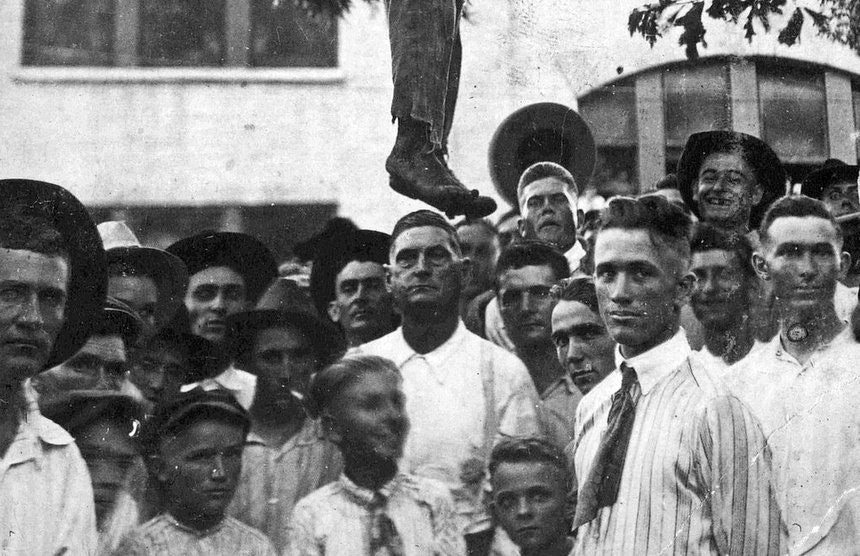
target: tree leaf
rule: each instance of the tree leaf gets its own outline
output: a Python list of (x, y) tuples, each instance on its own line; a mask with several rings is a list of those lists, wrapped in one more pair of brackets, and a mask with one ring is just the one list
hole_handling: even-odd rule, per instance
[(796, 8), (785, 27), (780, 32), (778, 36), (778, 42), (788, 46), (792, 46), (798, 42), (804, 21), (804, 16), (802, 11), (800, 8)]

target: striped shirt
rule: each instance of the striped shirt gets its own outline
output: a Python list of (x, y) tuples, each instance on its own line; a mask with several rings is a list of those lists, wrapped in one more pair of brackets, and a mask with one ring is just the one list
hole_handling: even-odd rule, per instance
[[(839, 543), (850, 545), (857, 541), (860, 522), (839, 513), (852, 511), (845, 501), (853, 491), (860, 489), (860, 413), (857, 408), (857, 393), (860, 388), (860, 346), (854, 339), (850, 327), (814, 352), (803, 366), (784, 349), (779, 335), (736, 367), (726, 379), (729, 386), (751, 409), (761, 422), (772, 454), (777, 497), (789, 532), (792, 552), (808, 554), (835, 554), (830, 547)], [(831, 528), (835, 522), (849, 523), (854, 533), (841, 541), (845, 527)]]
[(114, 554), (118, 556), (273, 556), (277, 554), (271, 542), (261, 532), (227, 516), (217, 526), (205, 531), (197, 531), (181, 524), (168, 514), (162, 513), (144, 524), (126, 536)]
[(281, 446), (269, 446), (251, 429), (242, 457), (242, 473), (235, 495), (226, 513), (267, 534), (278, 550), (283, 550), (286, 545), (286, 530), (296, 502), (318, 488), (337, 479), (342, 469), (341, 457), (337, 447), (324, 438), (321, 424), (318, 420), (306, 419), (302, 429)]
[[(778, 554), (784, 533), (770, 482), (769, 460), (760, 428), (747, 407), (729, 393), (713, 372), (692, 353), (682, 328), (671, 340), (624, 362), (635, 369), (640, 384), (634, 387), (636, 413), (616, 504), (599, 509), (596, 518), (580, 527), (573, 555), (707, 554), (758, 555)], [(617, 368), (582, 399), (578, 410), (576, 439), (572, 445), (576, 477), (587, 477), (605, 431), (613, 394), (621, 387), (621, 372)], [(623, 359), (618, 351), (616, 358), (619, 364)]]
[[(321, 488), (298, 502), (287, 535), (289, 546), (283, 556), (370, 556), (370, 532), (372, 525), (372, 511), (369, 507), (375, 493), (353, 483), (344, 474), (340, 479)], [(387, 499), (385, 514), (392, 522), (403, 545), (405, 556), (465, 556), (464, 540), (457, 523), (450, 495), (444, 485), (435, 481), (410, 475), (398, 474), (378, 491)]]

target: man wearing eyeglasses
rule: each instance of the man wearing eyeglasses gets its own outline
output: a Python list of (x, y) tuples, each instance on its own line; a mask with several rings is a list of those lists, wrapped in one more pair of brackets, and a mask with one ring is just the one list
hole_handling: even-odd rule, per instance
[(562, 449), (572, 440), (573, 423), (576, 407), (582, 395), (559, 362), (552, 338), (551, 314), (556, 303), (551, 293), (552, 285), (569, 275), (569, 266), (563, 255), (548, 244), (536, 241), (528, 241), (512, 245), (503, 251), (499, 259), (496, 274), (496, 292), (505, 327), (515, 347), (515, 352), (526, 366), (540, 396), (543, 422), (550, 439)]
[(459, 316), (459, 299), (469, 268), (469, 260), (463, 256), (456, 230), (439, 214), (422, 209), (400, 218), (393, 229), (387, 270), (393, 297), (402, 318), (401, 327), (387, 335), (361, 346), (358, 351), (391, 359), (401, 372), (411, 426), (400, 467), (404, 471), (443, 482), (450, 490), (456, 504), (457, 520), (466, 541), (469, 556), (488, 554), (493, 535), (492, 522), (482, 501), (485, 474), (492, 448), (500, 438), (511, 436), (533, 436), (541, 431), (536, 409), (538, 396), (523, 364), (513, 355), (468, 331)]

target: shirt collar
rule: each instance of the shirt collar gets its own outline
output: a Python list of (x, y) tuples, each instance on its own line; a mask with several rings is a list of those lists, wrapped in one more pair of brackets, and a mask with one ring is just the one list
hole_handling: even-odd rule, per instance
[(571, 394), (580, 392), (573, 381), (571, 374), (568, 372), (563, 372), (560, 376), (548, 386), (540, 396), (541, 399), (546, 399), (554, 391), (559, 388), (564, 388)]
[(403, 335), (403, 330), (402, 326), (394, 332), (393, 356), (392, 359), (397, 366), (401, 367), (412, 358), (424, 358), (432, 367), (441, 368), (448, 359), (456, 354), (460, 345), (467, 337), (469, 333), (461, 320), (458, 320), (457, 327), (451, 336), (441, 345), (432, 351), (425, 354), (419, 354), (412, 349), (406, 341)]
[(580, 266), (581, 260), (586, 254), (586, 252), (580, 244), (578, 240), (576, 240), (571, 248), (563, 254), (568, 262), (571, 273), (575, 272)]
[(675, 335), (668, 340), (643, 353), (626, 360), (621, 353), (620, 344), (616, 349), (616, 366), (620, 368), (621, 363), (625, 363), (636, 371), (642, 394), (647, 395), (661, 380), (679, 367), (689, 356), (692, 352), (683, 329), (679, 327)]
[(221, 529), (224, 525), (226, 517), (221, 519), (218, 523), (207, 529), (203, 530), (194, 529), (183, 524), (174, 517), (169, 512), (165, 512), (164, 515), (173, 526), (178, 529), (193, 535), (199, 538), (202, 538), (210, 535)]
[[(297, 447), (305, 446), (313, 444), (325, 438), (324, 432), (320, 421), (315, 419), (306, 418), (300, 430), (283, 445), (280, 451), (285, 452)], [(262, 437), (252, 428), (249, 432), (245, 443), (252, 444), (258, 444), (270, 447)]]
[[(768, 352), (773, 354), (778, 360), (789, 361), (799, 365), (801, 364), (785, 349), (780, 332), (778, 332), (768, 343), (764, 345)], [(835, 336), (829, 341), (818, 346), (813, 353), (819, 353), (824, 352), (834, 346), (838, 346), (847, 343), (852, 344), (856, 343), (851, 326), (845, 326), (841, 332)]]
[(41, 415), (37, 405), (28, 403), (19, 423), (18, 429), (4, 457), (4, 467), (16, 465), (33, 460), (39, 466), (44, 455), (43, 443), (55, 446), (62, 446), (71, 444), (74, 440), (65, 430), (45, 417)]
[(390, 499), (399, 485), (402, 476), (398, 473), (389, 481), (376, 491), (371, 490), (357, 485), (348, 478), (344, 472), (340, 476), (339, 481), (345, 492), (358, 504), (364, 507), (370, 506), (375, 500), (377, 494), (381, 495), (386, 501)]

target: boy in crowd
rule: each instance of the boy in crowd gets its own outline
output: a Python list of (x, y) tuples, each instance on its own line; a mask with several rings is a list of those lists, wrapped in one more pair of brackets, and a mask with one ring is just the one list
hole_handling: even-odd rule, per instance
[(752, 248), (745, 236), (729, 233), (708, 224), (703, 223), (698, 226), (691, 242), (692, 257), (690, 270), (697, 278), (690, 304), (696, 317), (703, 327), (705, 344), (699, 352), (717, 368), (723, 370), (740, 361), (756, 347), (764, 345), (756, 340), (751, 320), (751, 296), (755, 294), (757, 278), (752, 266)]
[(183, 393), (156, 408), (155, 414), (146, 426), (141, 439), (149, 472), (157, 484), (160, 514), (127, 535), (115, 552), (116, 556), (143, 555), (176, 556), (189, 554), (271, 556), (277, 553), (271, 543), (261, 532), (225, 515), (225, 511), (233, 496), (240, 474), (244, 441), (250, 426), (249, 416), (230, 393), (220, 389), (208, 391), (198, 388)]
[(44, 405), (42, 409), (43, 414), (61, 426), (73, 436), (87, 464), (92, 482), (98, 530), (101, 531), (114, 506), (115, 499), (133, 465), (140, 461), (140, 451), (135, 437), (142, 417), (139, 404), (129, 397), (116, 392), (100, 390), (76, 390), (68, 392)]
[(505, 439), (493, 449), (489, 466), (492, 490), (492, 511), (496, 521), (519, 548), (521, 556), (567, 556), (571, 551), (574, 542), (569, 536), (572, 508), (568, 508), (565, 494), (573, 487), (573, 479), (560, 449), (544, 439), (534, 438)]
[(594, 282), (591, 277), (579, 277), (563, 280), (554, 288), (552, 293), (558, 300), (552, 312), (552, 339), (555, 346), (558, 359), (575, 386), (584, 396), (588, 392), (614, 370), (616, 343), (609, 334), (605, 324), (600, 315)]
[(290, 544), (285, 554), (293, 556), (326, 555), (330, 556), (363, 555), (444, 556), (465, 554), (464, 541), (456, 521), (451, 498), (443, 484), (416, 476), (400, 473), (398, 467), (409, 425), (405, 410), (400, 374), (393, 362), (377, 356), (349, 355), (320, 372), (311, 383), (310, 397), (315, 408), (320, 413), (329, 438), (340, 447), (344, 462), (344, 471), (339, 480), (312, 493), (297, 504), (287, 535)]
[(582, 396), (563, 364), (559, 362), (552, 338), (551, 318), (555, 300), (551, 294), (552, 287), (560, 280), (567, 277), (569, 273), (568, 263), (562, 254), (547, 243), (529, 240), (507, 247), (499, 258), (495, 279), (497, 296), (500, 301), (501, 312), (505, 327), (515, 347), (515, 353), (526, 366), (541, 399), (542, 419), (545, 430), (560, 449), (564, 448), (572, 439), (573, 423), (576, 407)]
[(268, 535), (279, 551), (287, 545), (286, 529), (296, 502), (318, 488), (337, 479), (342, 469), (338, 448), (325, 439), (319, 420), (308, 416), (302, 401), (307, 395), (307, 385), (311, 377), (339, 354), (342, 341), (332, 325), (309, 313), (296, 309), (278, 310), (259, 305), (256, 310), (237, 314), (229, 319), (230, 329), (228, 342), (238, 363), (257, 377), (257, 386), (250, 414), (252, 423), (243, 457), (243, 468), (236, 494), (228, 511), (230, 515)]

